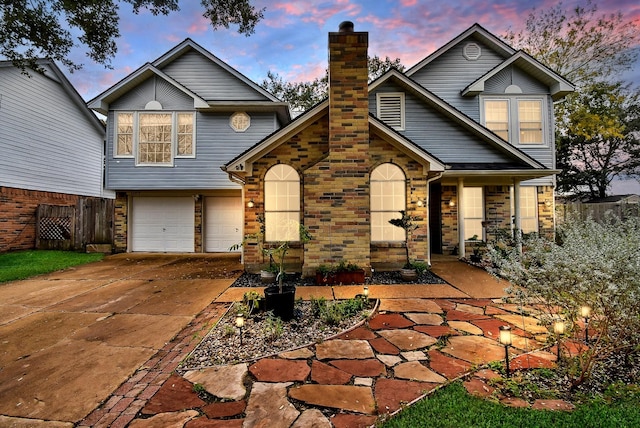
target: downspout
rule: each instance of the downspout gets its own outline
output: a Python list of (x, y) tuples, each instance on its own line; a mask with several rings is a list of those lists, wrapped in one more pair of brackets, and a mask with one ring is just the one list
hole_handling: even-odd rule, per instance
[(428, 220), (430, 211), (430, 183), (436, 180), (441, 178), (444, 172), (439, 172), (434, 177), (426, 179), (426, 188), (427, 190), (426, 195), (427, 195), (425, 204), (427, 213), (426, 212), (427, 224), (427, 244), (428, 248), (427, 255), (427, 264), (431, 267), (431, 254), (432, 250), (431, 245), (431, 239), (430, 224)]

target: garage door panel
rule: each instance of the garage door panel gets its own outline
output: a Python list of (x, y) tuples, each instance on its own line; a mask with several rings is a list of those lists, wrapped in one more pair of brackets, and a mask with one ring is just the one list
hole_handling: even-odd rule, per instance
[(242, 241), (243, 218), (242, 205), (242, 201), (240, 197), (207, 197), (205, 200), (205, 251), (210, 252), (228, 252), (230, 247)]
[(194, 252), (194, 202), (192, 197), (138, 197), (133, 199), (132, 220), (132, 251), (165, 252)]

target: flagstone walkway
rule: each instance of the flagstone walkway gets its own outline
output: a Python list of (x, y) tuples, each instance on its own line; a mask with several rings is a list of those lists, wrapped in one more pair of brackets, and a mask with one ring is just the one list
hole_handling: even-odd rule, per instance
[[(140, 408), (137, 418), (128, 417), (129, 427), (268, 427), (272, 428), (333, 427), (369, 427), (382, 415), (391, 414), (437, 388), (461, 377), (468, 392), (485, 396), (493, 394), (493, 390), (487, 381), (499, 375), (488, 369), (476, 370), (491, 361), (504, 361), (505, 349), (497, 341), (499, 326), (510, 325), (514, 334), (513, 346), (510, 350), (511, 368), (553, 367), (556, 358), (554, 352), (541, 351), (548, 330), (538, 325), (534, 309), (502, 304), (499, 299), (429, 298), (401, 298), (397, 299), (381, 299), (378, 313), (362, 325), (333, 339), (251, 362), (184, 372), (182, 376), (172, 373), (153, 388), (154, 394)], [(535, 408), (566, 408), (568, 403), (547, 401), (534, 403)], [(216, 398), (213, 402), (205, 402), (196, 393), (199, 388)], [(506, 405), (529, 406), (525, 401), (502, 399)]]

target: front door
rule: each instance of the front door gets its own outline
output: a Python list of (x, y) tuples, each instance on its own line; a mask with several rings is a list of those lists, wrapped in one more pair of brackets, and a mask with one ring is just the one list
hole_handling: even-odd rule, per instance
[(429, 219), (430, 241), (431, 254), (442, 254), (442, 212), (441, 205), (442, 187), (440, 183), (431, 183), (429, 190)]

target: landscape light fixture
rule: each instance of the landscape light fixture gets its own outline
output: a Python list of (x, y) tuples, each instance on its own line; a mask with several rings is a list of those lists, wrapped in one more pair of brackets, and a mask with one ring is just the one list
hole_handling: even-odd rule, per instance
[(561, 358), (561, 351), (560, 349), (561, 345), (560, 338), (563, 333), (564, 335), (565, 329), (565, 324), (563, 320), (556, 320), (553, 324), (554, 333), (556, 334), (557, 346), (557, 361), (559, 362)]
[(588, 330), (589, 320), (591, 316), (591, 307), (585, 305), (580, 308), (580, 314), (582, 318), (583, 316), (585, 323), (585, 343), (588, 343), (589, 339)]
[(505, 348), (506, 377), (510, 377), (510, 370), (509, 361), (508, 348), (512, 343), (512, 334), (511, 327), (507, 325), (499, 326), (499, 341)]
[(241, 313), (236, 316), (235, 323), (237, 328), (238, 326), (240, 338), (240, 344), (242, 347), (243, 343), (243, 340), (242, 329), (244, 326), (245, 322), (244, 317)]
[(368, 299), (369, 294), (369, 290), (368, 286), (364, 286), (363, 290), (363, 294), (366, 300), (367, 299)]

